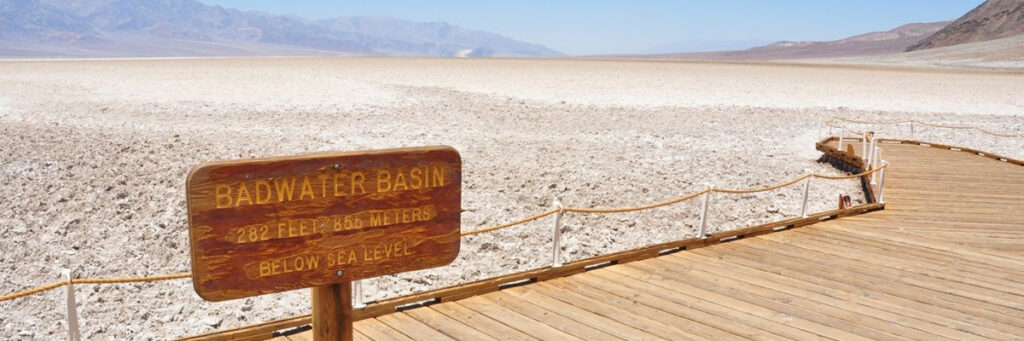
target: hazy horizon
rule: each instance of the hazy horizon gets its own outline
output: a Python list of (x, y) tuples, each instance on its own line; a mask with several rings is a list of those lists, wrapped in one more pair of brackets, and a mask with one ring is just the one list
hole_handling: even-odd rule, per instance
[(469, 29), (487, 31), (530, 43), (538, 44), (572, 55), (684, 52), (747, 48), (777, 41), (833, 40), (868, 32), (888, 30), (909, 23), (954, 20), (984, 1), (978, 0), (955, 0), (939, 2), (921, 0), (893, 1), (874, 0), (851, 2), (836, 1), (807, 3), (793, 0), (768, 2), (749, 0), (721, 2), (716, 1), (702, 2), (645, 1), (640, 5), (633, 1), (595, 1), (573, 0), (552, 3), (533, 0), (495, 3), (471, 1), (400, 1), (343, 3), (323, 0), (284, 2), (269, 0), (199, 0), (206, 4), (242, 10), (260, 11), (275, 14), (291, 14), (310, 19), (322, 19), (353, 16), (389, 17), (419, 22), (445, 22)]

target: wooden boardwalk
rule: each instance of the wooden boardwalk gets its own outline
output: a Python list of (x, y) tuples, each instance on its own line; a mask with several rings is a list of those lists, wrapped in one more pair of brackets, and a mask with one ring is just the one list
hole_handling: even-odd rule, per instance
[[(881, 144), (890, 164), (885, 185), (885, 210), (648, 259), (589, 271), (584, 273), (357, 321), (355, 327), (357, 340), (487, 340), (736, 339), (921, 339), (1024, 339), (1024, 167), (963, 152), (906, 144)], [(280, 340), (307, 340), (308, 332), (279, 338)]]

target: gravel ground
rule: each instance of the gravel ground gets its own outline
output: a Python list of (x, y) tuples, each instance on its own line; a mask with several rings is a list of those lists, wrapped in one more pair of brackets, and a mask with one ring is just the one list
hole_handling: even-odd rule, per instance
[[(102, 61), (0, 62), (0, 180), (5, 186), (0, 205), (0, 293), (8, 293), (57, 280), (62, 268), (72, 269), (78, 277), (145, 276), (189, 271), (187, 225), (183, 190), (186, 172), (192, 165), (211, 160), (288, 155), (309, 152), (445, 144), (460, 150), (464, 162), (462, 230), (491, 226), (549, 209), (556, 198), (571, 207), (621, 207), (666, 200), (714, 186), (741, 189), (767, 186), (811, 172), (840, 174), (828, 165), (817, 163), (813, 143), (826, 132), (820, 122), (832, 116), (886, 120), (912, 118), (941, 123), (971, 124), (1003, 132), (1024, 132), (1024, 75), (818, 66), (555, 60), (474, 60), (371, 58), (272, 58), (260, 59), (108, 60)], [(309, 312), (309, 293), (303, 290), (217, 303), (202, 302), (186, 279), (154, 283), (76, 286), (83, 336), (89, 339), (164, 339), (235, 327)], [(363, 287), (368, 301), (549, 265), (552, 217), (491, 233), (464, 238), (460, 256), (451, 266), (366, 280)], [(567, 261), (696, 235), (698, 199), (675, 205), (636, 213), (597, 215), (567, 214), (562, 243)], [(714, 195), (709, 226), (715, 232), (799, 215), (800, 185), (779, 190), (755, 195)], [(57, 290), (0, 304), (0, 339), (57, 339), (66, 333), (63, 291)], [(968, 131), (918, 131), (915, 136), (1021, 157), (1021, 140), (990, 139)], [(837, 193), (860, 194), (857, 181), (813, 181), (810, 211), (832, 209)], [(900, 128), (874, 129), (884, 137), (897, 137)]]

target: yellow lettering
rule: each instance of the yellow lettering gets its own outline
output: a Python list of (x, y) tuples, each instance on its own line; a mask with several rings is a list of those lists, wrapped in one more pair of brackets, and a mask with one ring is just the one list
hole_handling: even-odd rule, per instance
[(360, 190), (359, 194), (363, 194), (367, 191), (363, 188), (363, 184), (365, 180), (365, 175), (361, 172), (353, 172), (350, 176), (350, 188), (351, 194), (356, 194), (356, 187), (358, 186), (359, 190)]
[(271, 261), (271, 273), (269, 274), (273, 275), (280, 274), (281, 272), (282, 263), (280, 259), (274, 259), (272, 260)]
[(322, 198), (326, 198), (327, 196), (326, 192), (327, 188), (327, 180), (328, 176), (326, 174), (322, 174), (317, 176), (317, 177), (320, 181), (321, 185), (321, 196)]
[(443, 166), (436, 165), (432, 167), (433, 173), (433, 180), (432, 187), (440, 187), (445, 185), (445, 181), (444, 177)]
[(302, 187), (299, 199), (301, 200), (307, 196), (308, 195), (310, 200), (315, 198), (313, 190), (310, 182), (308, 176), (304, 176), (303, 179), (302, 183)]
[[(256, 204), (264, 204), (270, 201), (271, 197), (271, 186), (269, 182), (265, 180), (259, 180), (255, 182), (254, 188), (256, 200)], [(265, 196), (261, 195), (265, 192)]]
[(404, 175), (400, 170), (395, 176), (394, 186), (393, 186), (392, 190), (397, 191), (402, 190), (406, 190), (408, 189)]
[(289, 178), (282, 178), (280, 179), (276, 179), (274, 183), (277, 194), (278, 200), (279, 202), (290, 201), (293, 199), (294, 187), (296, 180), (295, 178), (290, 178), (292, 182), (288, 183)]
[(271, 274), (271, 269), (270, 265), (268, 261), (261, 261), (259, 264), (259, 277), (263, 277), (268, 276)]
[(407, 256), (412, 255), (414, 254), (410, 251), (409, 251), (407, 243), (404, 240), (402, 243), (403, 252), (403, 256)]
[(341, 181), (342, 173), (336, 173), (333, 178), (334, 182), (334, 196), (344, 196), (343, 192), (341, 191), (341, 187), (343, 182)]
[(347, 262), (348, 263), (353, 263), (357, 261), (356, 253), (355, 252), (350, 250), (349, 252), (349, 256)]
[(319, 258), (314, 255), (305, 255), (306, 259), (305, 260), (306, 268), (309, 269), (315, 269), (319, 267)]
[(252, 200), (250, 199), (249, 192), (245, 183), (241, 182), (238, 189), (237, 199), (235, 202), (236, 207), (240, 206), (243, 200), (250, 205), (252, 204)]
[(381, 216), (382, 211), (371, 211), (370, 214), (370, 226), (380, 226), (382, 225)]
[(422, 172), (419, 167), (415, 167), (410, 170), (410, 188), (419, 190), (422, 185), (422, 181), (421, 176)]
[(377, 193), (384, 193), (390, 191), (391, 187), (390, 181), (391, 173), (386, 169), (381, 169), (377, 171)]
[(343, 221), (342, 216), (338, 215), (333, 217), (333, 223), (334, 221), (333, 227), (333, 231), (338, 232), (336, 231), (341, 231), (343, 228)]
[(215, 188), (215, 204), (216, 208), (221, 208), (230, 206), (232, 204), (231, 191), (230, 186), (226, 185), (218, 184)]

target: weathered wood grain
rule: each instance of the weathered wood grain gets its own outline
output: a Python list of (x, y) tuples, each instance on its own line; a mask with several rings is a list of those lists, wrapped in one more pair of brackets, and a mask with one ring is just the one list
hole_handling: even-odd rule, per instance
[(206, 300), (217, 301), (343, 282), (448, 264), (458, 255), (460, 243), (461, 186), (461, 158), (456, 150), (443, 146), (357, 152), (326, 153), (297, 156), (207, 163), (192, 169), (187, 182), (187, 192), (194, 288)]

